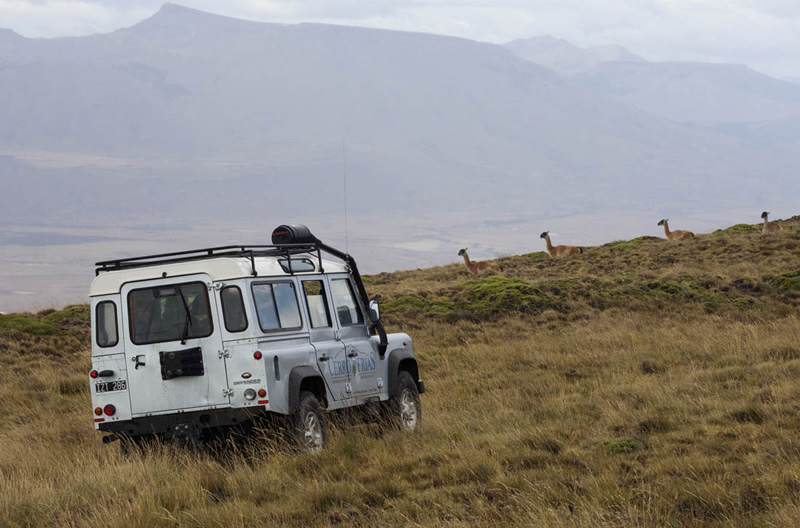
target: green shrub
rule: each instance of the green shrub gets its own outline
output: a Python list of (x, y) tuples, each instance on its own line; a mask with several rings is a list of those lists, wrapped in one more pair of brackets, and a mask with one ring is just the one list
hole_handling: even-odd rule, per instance
[(70, 305), (60, 310), (51, 312), (41, 318), (43, 322), (62, 327), (67, 327), (76, 326), (80, 327), (87, 326), (90, 321), (89, 305)]
[(540, 260), (545, 260), (551, 258), (549, 254), (546, 252), (540, 251), (538, 252), (534, 252), (522, 255), (522, 256), (535, 261)]
[(638, 248), (644, 245), (659, 242), (663, 242), (665, 239), (653, 236), (642, 236), (627, 241), (623, 240), (612, 241), (601, 246), (608, 249), (622, 251)]
[(403, 296), (398, 298), (387, 301), (381, 304), (381, 310), (387, 313), (409, 311), (424, 309), (428, 304), (424, 301), (416, 297), (408, 296)]
[(772, 285), (778, 289), (783, 290), (800, 291), (800, 271), (785, 274), (775, 277), (772, 281)]
[(553, 307), (553, 303), (538, 289), (526, 282), (519, 279), (509, 278), (502, 276), (492, 276), (487, 278), (467, 281), (460, 292), (460, 310), (483, 317), (501, 315), (508, 312), (539, 313), (545, 309)]
[(727, 228), (716, 230), (712, 233), (716, 235), (723, 234), (740, 234), (756, 232), (760, 231), (762, 229), (761, 224), (746, 224), (742, 223), (731, 226)]
[(19, 314), (2, 314), (0, 317), (0, 334), (22, 333), (37, 336), (54, 335), (59, 333), (59, 328), (47, 321), (41, 321), (34, 318)]
[(403, 296), (384, 302), (381, 308), (387, 313), (399, 312), (411, 315), (419, 315), (451, 321), (459, 319), (466, 319), (478, 321), (493, 319), (512, 313), (536, 314), (548, 309), (558, 308), (559, 304), (534, 286), (522, 280), (497, 275), (479, 279), (469, 280), (433, 300), (410, 296)]

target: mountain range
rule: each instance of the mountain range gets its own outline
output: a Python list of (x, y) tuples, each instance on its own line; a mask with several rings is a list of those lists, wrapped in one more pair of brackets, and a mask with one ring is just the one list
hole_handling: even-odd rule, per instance
[(520, 57), (534, 63), (539, 64), (566, 75), (572, 75), (586, 72), (605, 62), (646, 62), (646, 59), (636, 55), (619, 45), (614, 45), (592, 48), (581, 48), (572, 44), (565, 40), (548, 35), (525, 38), (507, 42), (504, 46)]
[[(58, 39), (26, 39), (6, 29), (0, 32), (0, 173), (9, 192), (0, 193), (0, 225), (39, 232), (65, 228), (95, 229), (102, 239), (110, 226), (142, 229), (127, 234), (137, 242), (121, 246), (124, 252), (179, 249), (197, 239), (206, 244), (259, 242), (242, 237), (287, 222), (322, 225), (338, 238), (342, 231), (329, 220), (342, 217), (346, 198), (356, 249), (372, 263), (367, 269), (395, 269), (452, 260), (459, 247), (481, 248), (485, 254), (520, 253), (539, 247), (538, 232), (551, 228), (581, 244), (610, 239), (599, 227), (632, 212), (656, 221), (667, 213), (706, 224), (742, 210), (755, 211), (785, 203), (798, 191), (795, 107), (800, 87), (763, 77), (743, 67), (651, 63), (618, 47), (587, 50), (585, 65), (567, 74), (555, 58), (545, 66), (519, 54), (520, 44), (504, 46), (436, 35), (316, 24), (268, 24), (233, 19), (168, 4), (147, 21), (111, 33)], [(108, 258), (108, 244), (98, 242), (73, 259), (83, 267), (91, 258)], [(727, 85), (718, 105), (694, 111), (706, 99), (696, 97), (700, 86), (710, 94)], [(619, 221), (619, 236), (628, 236), (653, 227)], [(775, 142), (759, 141), (752, 122), (777, 137)], [(158, 233), (182, 229), (186, 236), (159, 238)], [(35, 236), (24, 245), (24, 255), (36, 246)]]
[(573, 82), (607, 98), (633, 106), (648, 113), (681, 123), (703, 127), (737, 123), (754, 123), (800, 117), (800, 87), (793, 83), (769, 77), (743, 65), (693, 62), (658, 62), (648, 61), (619, 46), (583, 49), (550, 35), (511, 41), (504, 46), (520, 57), (552, 69), (569, 78)]

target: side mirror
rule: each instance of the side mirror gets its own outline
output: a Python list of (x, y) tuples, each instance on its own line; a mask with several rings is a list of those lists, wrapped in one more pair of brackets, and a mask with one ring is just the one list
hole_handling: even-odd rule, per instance
[(372, 299), (369, 303), (369, 315), (370, 319), (373, 323), (377, 323), (380, 319), (380, 310), (378, 301), (376, 299)]

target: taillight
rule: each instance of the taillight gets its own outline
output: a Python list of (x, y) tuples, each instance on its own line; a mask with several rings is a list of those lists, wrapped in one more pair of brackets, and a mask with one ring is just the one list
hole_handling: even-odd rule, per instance
[(94, 414), (97, 416), (98, 416), (102, 415), (103, 411), (102, 408), (98, 407), (97, 406), (94, 410)]
[(254, 358), (257, 360), (258, 360), (262, 359), (263, 355), (260, 351), (256, 351), (254, 354)]
[(258, 390), (258, 396), (262, 398), (266, 396), (266, 390), (262, 388)]
[(90, 377), (92, 378), (96, 378), (100, 375), (99, 374), (97, 370), (92, 370), (90, 373)]
[(110, 416), (114, 415), (116, 411), (115, 406), (111, 404), (106, 404), (103, 409), (103, 413), (108, 416)]

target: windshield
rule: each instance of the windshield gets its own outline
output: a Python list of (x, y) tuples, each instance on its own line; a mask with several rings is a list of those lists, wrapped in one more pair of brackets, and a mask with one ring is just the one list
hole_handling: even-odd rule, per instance
[(202, 283), (186, 283), (131, 291), (128, 297), (131, 339), (137, 345), (204, 337), (209, 336), (213, 330), (206, 285)]

